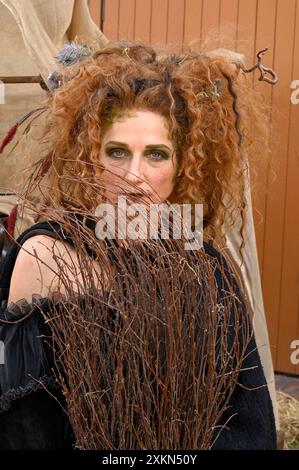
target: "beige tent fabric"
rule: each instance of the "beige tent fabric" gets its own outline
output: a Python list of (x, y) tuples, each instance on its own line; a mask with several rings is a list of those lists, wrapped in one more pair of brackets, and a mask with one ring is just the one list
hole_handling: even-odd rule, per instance
[(253, 315), (253, 324), (256, 342), (273, 405), (277, 431), (280, 429), (275, 383), (274, 372), (269, 338), (264, 306), (259, 267), (252, 207), (252, 202), (250, 186), (250, 175), (248, 170), (247, 175), (246, 193), (247, 213), (247, 221), (244, 228), (244, 235), (245, 247), (242, 252), (243, 256), (243, 264), (240, 260), (239, 249), (241, 243), (241, 239), (239, 229), (241, 225), (236, 223), (233, 227), (227, 227), (226, 232), (226, 245), (241, 275), (249, 302)]
[(12, 14), (20, 30), (24, 44), (28, 54), (33, 60), (41, 75), (46, 79), (49, 74), (55, 67), (55, 61), (54, 57), (58, 49), (62, 47), (63, 43), (79, 35), (99, 40), (105, 46), (108, 42), (105, 36), (93, 22), (89, 13), (87, 1), (83, 0), (4, 0), (0, 1)]
[[(91, 19), (88, 7), (87, 0), (0, 0), (0, 76), (10, 76), (41, 75), (46, 80), (50, 72), (58, 68), (54, 57), (65, 42), (72, 40), (77, 36), (96, 41), (104, 46), (109, 42)], [(38, 106), (46, 96), (46, 92), (37, 84), (6, 84), (5, 89), (5, 103), (0, 105), (0, 141), (12, 123), (15, 119)], [(0, 157), (0, 193), (6, 190), (19, 191), (28, 175), (24, 170), (41, 157), (37, 154), (28, 155), (28, 147), (31, 139), (29, 135), (26, 139), (22, 139), (22, 143), (12, 155), (8, 155), (14, 143), (9, 144)]]

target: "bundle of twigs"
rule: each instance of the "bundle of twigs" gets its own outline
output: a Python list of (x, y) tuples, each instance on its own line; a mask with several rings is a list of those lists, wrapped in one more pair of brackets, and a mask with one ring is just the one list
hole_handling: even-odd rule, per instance
[[(126, 241), (125, 245), (112, 240), (102, 241), (96, 238), (93, 230), (81, 221), (85, 217), (71, 218), (59, 210), (53, 217), (71, 238), (77, 254), (81, 277), (76, 278), (76, 286), (69, 281), (69, 273), (76, 266), (66, 266), (66, 257), (57, 258), (58, 274), (65, 295), (58, 297), (51, 312), (46, 314), (46, 319), (52, 330), (56, 355), (56, 377), (64, 392), (68, 414), (76, 437), (76, 446), (82, 449), (210, 449), (221, 431), (220, 421), (235, 387), (237, 379), (251, 335), (249, 317), (244, 314), (244, 306), (238, 297), (231, 277), (223, 265), (202, 250), (188, 251), (184, 249), (184, 239)], [(101, 272), (95, 279), (92, 258), (98, 262)]]

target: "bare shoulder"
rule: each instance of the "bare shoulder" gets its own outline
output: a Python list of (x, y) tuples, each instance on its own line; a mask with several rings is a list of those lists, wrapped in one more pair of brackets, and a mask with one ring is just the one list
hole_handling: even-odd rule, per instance
[[(17, 257), (11, 278), (8, 303), (24, 299), (31, 303), (33, 294), (38, 294), (46, 298), (50, 293), (58, 291), (64, 295), (69, 288), (76, 292), (83, 288), (84, 284), (78, 255), (75, 249), (67, 243), (50, 237), (45, 235), (36, 235), (25, 241), (22, 246)], [(98, 264), (93, 259), (92, 264), (93, 268), (92, 273), (95, 281), (98, 286), (103, 278), (103, 274)]]
[(30, 238), (23, 243), (16, 260), (11, 279), (8, 303), (17, 301), (24, 298), (30, 302), (32, 298), (32, 294), (36, 293), (46, 297), (52, 289), (54, 292), (58, 287), (58, 268), (60, 260), (65, 263), (68, 259), (76, 262), (76, 254), (73, 248), (63, 242), (44, 235), (37, 235)]

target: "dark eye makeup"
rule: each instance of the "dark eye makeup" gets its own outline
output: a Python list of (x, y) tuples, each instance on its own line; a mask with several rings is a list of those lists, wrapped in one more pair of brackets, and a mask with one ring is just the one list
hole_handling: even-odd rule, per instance
[(146, 154), (146, 156), (152, 160), (158, 161), (161, 160), (166, 160), (170, 157), (169, 156), (166, 152), (156, 149), (158, 150), (153, 150), (155, 149), (148, 151)]
[(122, 157), (128, 156), (129, 152), (125, 149), (120, 148), (108, 147), (105, 149), (107, 155), (112, 158), (119, 159), (124, 158)]
[[(166, 150), (164, 150), (164, 145), (162, 149), (158, 146), (154, 146), (150, 148), (148, 148), (145, 152), (145, 156), (151, 160), (156, 161), (166, 160), (170, 158), (170, 153)], [(127, 157), (131, 155), (131, 153), (128, 148), (123, 148), (110, 145), (105, 146), (105, 151), (107, 155), (108, 156), (115, 159), (122, 159)]]

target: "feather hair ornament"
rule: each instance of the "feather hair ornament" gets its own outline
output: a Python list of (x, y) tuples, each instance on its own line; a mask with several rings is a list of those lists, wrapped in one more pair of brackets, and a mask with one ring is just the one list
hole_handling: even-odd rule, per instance
[[(92, 48), (83, 44), (72, 42), (65, 44), (61, 50), (57, 53), (56, 59), (57, 63), (65, 67), (69, 67), (81, 61), (92, 54)], [(48, 77), (47, 82), (50, 90), (53, 91), (57, 88), (62, 85), (62, 74), (55, 69)]]

